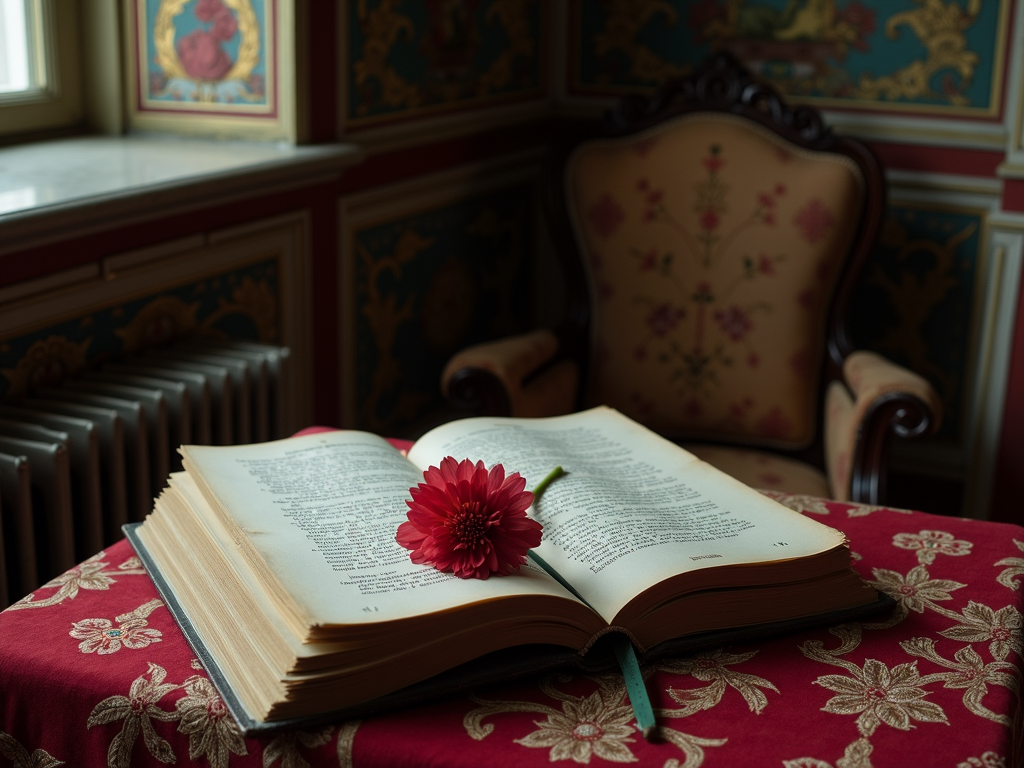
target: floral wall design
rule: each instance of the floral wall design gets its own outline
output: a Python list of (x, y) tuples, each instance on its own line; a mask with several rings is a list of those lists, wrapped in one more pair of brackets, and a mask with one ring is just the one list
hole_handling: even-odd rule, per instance
[(355, 427), (390, 435), (404, 435), (420, 420), (443, 405), (439, 385), (441, 371), (450, 356), (467, 345), (530, 329), (531, 255), (533, 251), (535, 194), (532, 184), (515, 184), (458, 202), (356, 229), (351, 237), (355, 323), (352, 354), (355, 361)]
[(143, 111), (197, 112), (240, 115), (250, 114), (273, 115), (276, 109), (273, 96), (275, 33), (275, 0), (136, 0), (138, 110)]
[(455, 3), (433, 0), (406, 3), (401, 0), (348, 0), (344, 7), (347, 49), (345, 123), (350, 129), (439, 110), (473, 108), (505, 100), (539, 97), (543, 84), (543, 57), (546, 10), (538, 0), (469, 0)]
[(997, 115), (1000, 107), (998, 95), (1004, 52), (1002, 36), (1007, 26), (1010, 0), (639, 0), (574, 0), (569, 13), (570, 46), (579, 49), (569, 65), (570, 88), (576, 92), (614, 95), (626, 90), (648, 90), (668, 77), (684, 74), (713, 50), (727, 49), (787, 95), (848, 106), (971, 115)]
[(277, 261), (270, 260), (96, 310), (83, 316), (66, 319), (14, 338), (0, 339), (0, 400), (15, 400), (39, 388), (55, 384), (65, 376), (102, 362), (193, 334), (273, 343), (278, 341), (279, 282)]
[(983, 213), (930, 207), (924, 204), (892, 203), (873, 262), (865, 269), (855, 294), (851, 316), (854, 340), (860, 346), (875, 350), (908, 367), (930, 380), (944, 402), (944, 420), (937, 439), (958, 444), (964, 440), (967, 387), (971, 377), (971, 336), (976, 308), (975, 293), (980, 277), (984, 217)]

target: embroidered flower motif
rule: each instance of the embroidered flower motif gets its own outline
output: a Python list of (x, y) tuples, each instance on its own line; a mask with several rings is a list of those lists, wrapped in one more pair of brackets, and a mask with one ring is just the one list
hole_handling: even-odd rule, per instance
[(588, 218), (595, 232), (602, 238), (611, 237), (625, 218), (624, 212), (620, 205), (608, 193), (604, 193), (589, 209)]
[[(870, 758), (873, 748), (868, 739), (862, 738), (853, 742), (847, 746), (843, 757), (836, 761), (835, 768), (872, 768)], [(825, 761), (809, 757), (803, 757), (792, 760), (783, 760), (783, 768), (832, 768), (831, 764)]]
[(835, 226), (835, 219), (832, 213), (825, 208), (820, 199), (815, 198), (796, 214), (793, 220), (802, 233), (804, 239), (809, 243), (814, 244), (824, 238), (829, 230)]
[(654, 270), (660, 261), (657, 249), (652, 248), (648, 251), (640, 255), (639, 271), (644, 272)]
[(885, 511), (903, 514), (913, 514), (912, 510), (886, 506), (863, 504), (853, 504), (846, 511), (848, 517), (860, 517), (868, 515), (878, 511)]
[[(108, 590), (116, 581), (109, 572), (103, 572), (109, 563), (103, 561), (106, 552), (101, 551), (84, 562), (55, 578), (9, 607), (8, 610), (49, 607), (76, 597), (81, 589), (90, 590)], [(117, 568), (121, 574), (141, 575), (145, 573), (134, 556)], [(39, 590), (58, 588), (57, 592), (45, 599), (36, 601), (34, 596)]]
[[(1002, 571), (997, 577), (997, 581), (1001, 584), (1013, 590), (1019, 590), (1020, 586), (1020, 582), (1014, 577), (1024, 575), (1024, 558), (1010, 557), (998, 561), (993, 565), (1000, 566), (1009, 566)], [(1013, 542), (1021, 551), (1024, 551), (1024, 542), (1014, 539)]]
[(20, 744), (12, 735), (0, 731), (0, 755), (10, 760), (15, 768), (54, 768), (66, 764), (62, 761), (57, 759), (42, 749), (35, 749), (30, 756), (27, 749)]
[(671, 333), (686, 316), (686, 310), (682, 308), (675, 308), (666, 302), (655, 307), (647, 316), (646, 323), (652, 332), (659, 337), (663, 337)]
[(872, 570), (876, 580), (872, 584), (898, 601), (900, 611), (905, 615), (910, 610), (921, 613), (935, 602), (951, 600), (950, 591), (962, 588), (968, 585), (950, 580), (930, 580), (927, 569), (921, 564), (910, 570), (905, 577), (893, 571), (877, 568)]
[(158, 630), (147, 627), (148, 623), (145, 619), (133, 618), (122, 624), (114, 625), (109, 619), (94, 618), (72, 623), (73, 627), (69, 634), (72, 638), (82, 640), (78, 647), (82, 653), (91, 653), (95, 652), (99, 655), (107, 655), (117, 652), (123, 646), (130, 649), (144, 648), (155, 642), (161, 642), (162, 633)]
[(971, 600), (966, 608), (962, 609), (963, 621), (956, 626), (940, 631), (940, 635), (952, 639), (970, 643), (990, 642), (989, 649), (993, 659), (1005, 660), (1012, 651), (1022, 656), (1022, 615), (1014, 606), (1008, 605), (996, 611), (989, 607)]
[(771, 276), (776, 274), (775, 261), (765, 254), (762, 253), (758, 255), (757, 264), (757, 271), (762, 274)]
[(1013, 722), (1009, 716), (993, 712), (983, 705), (982, 701), (990, 684), (1004, 686), (1016, 696), (1019, 686), (1019, 673), (1015, 665), (1004, 661), (994, 661), (986, 664), (971, 646), (965, 646), (954, 654), (953, 660), (948, 660), (939, 655), (935, 647), (935, 641), (929, 638), (913, 638), (906, 641), (900, 641), (900, 645), (909, 655), (922, 657), (951, 671), (928, 674), (922, 681), (926, 682), (943, 681), (943, 688), (965, 690), (962, 700), (965, 707), (974, 714), (1012, 728)]
[(265, 748), (263, 754), (263, 768), (270, 768), (280, 760), (281, 768), (306, 768), (310, 764), (299, 754), (299, 745), (311, 750), (328, 743), (333, 731), (332, 727), (315, 732), (288, 732), (275, 737)]
[(932, 564), (938, 554), (957, 556), (969, 555), (973, 546), (971, 542), (955, 539), (953, 535), (947, 532), (927, 530), (922, 530), (919, 534), (903, 533), (897, 534), (893, 539), (894, 546), (910, 550), (917, 550), (917, 560), (923, 564)]
[(702, 160), (703, 165), (709, 173), (716, 173), (725, 165), (725, 161), (719, 154), (721, 148), (717, 145), (710, 146), (710, 155)]
[(475, 466), (468, 458), (459, 463), (452, 457), (446, 457), (439, 468), (431, 466), (424, 473), (424, 482), (411, 489), (412, 500), (406, 502), (409, 507), (408, 520), (399, 526), (396, 539), (400, 545), (412, 551), (411, 558), (414, 563), (431, 565), (444, 572), (450, 572), (461, 578), (486, 578), (493, 573), (504, 575), (514, 572), (524, 563), (527, 551), (539, 545), (541, 538), (541, 524), (527, 517), (526, 510), (533, 503), (534, 493), (525, 490), (525, 479), (516, 472), (506, 477), (503, 465), (497, 463), (488, 471), (481, 460)]
[(724, 333), (734, 341), (740, 341), (752, 328), (752, 323), (748, 314), (743, 308), (734, 305), (726, 309), (716, 311), (713, 316)]
[(720, 702), (727, 686), (732, 688), (741, 694), (752, 712), (760, 714), (769, 702), (761, 687), (780, 693), (775, 685), (762, 677), (733, 670), (728, 667), (749, 661), (758, 651), (736, 654), (728, 653), (721, 649), (703, 652), (687, 658), (665, 662), (658, 665), (658, 669), (672, 674), (691, 675), (698, 680), (713, 683), (704, 689), (690, 690), (669, 689), (668, 693), (676, 702), (683, 705), (685, 715), (711, 708)]
[(891, 670), (883, 663), (874, 659), (867, 659), (862, 670), (851, 664), (853, 677), (838, 675), (825, 675), (818, 678), (814, 683), (840, 694), (831, 698), (821, 710), (835, 714), (859, 714), (857, 721), (858, 729), (863, 736), (870, 737), (882, 722), (901, 731), (913, 728), (911, 720), (949, 724), (943, 709), (936, 704), (921, 700), (929, 693), (920, 688), (921, 678), (916, 667), (916, 662), (899, 664)]
[(140, 730), (143, 735), (145, 745), (153, 756), (165, 763), (174, 763), (176, 759), (170, 744), (156, 733), (151, 720), (169, 722), (178, 719), (177, 713), (164, 710), (157, 705), (164, 696), (180, 686), (163, 682), (166, 676), (166, 670), (158, 665), (149, 662), (148, 681), (144, 675), (137, 678), (132, 682), (128, 697), (117, 695), (105, 699), (95, 706), (87, 721), (87, 728), (124, 720), (121, 732), (111, 741), (108, 751), (108, 764), (114, 766), (128, 766), (131, 762), (131, 754)]
[(986, 751), (979, 757), (971, 757), (957, 764), (955, 768), (1007, 768), (1007, 764), (1005, 758), (992, 751)]
[(577, 763), (588, 764), (593, 755), (611, 762), (638, 762), (626, 744), (636, 741), (632, 737), (637, 731), (629, 724), (633, 717), (632, 707), (628, 706), (618, 706), (604, 703), (598, 690), (583, 700), (568, 699), (562, 702), (563, 713), (551, 712), (545, 721), (533, 721), (541, 729), (514, 741), (528, 747), (550, 748), (549, 762), (570, 759)]
[(240, 729), (230, 714), (222, 699), (208, 679), (201, 676), (191, 676), (181, 684), (187, 694), (174, 703), (180, 719), (177, 731), (189, 735), (189, 756), (192, 761), (206, 756), (212, 768), (227, 768), (231, 754), (246, 755), (247, 751)]
[(720, 220), (719, 214), (715, 211), (710, 209), (702, 212), (699, 217), (699, 221), (701, 228), (709, 232), (714, 230), (718, 227)]

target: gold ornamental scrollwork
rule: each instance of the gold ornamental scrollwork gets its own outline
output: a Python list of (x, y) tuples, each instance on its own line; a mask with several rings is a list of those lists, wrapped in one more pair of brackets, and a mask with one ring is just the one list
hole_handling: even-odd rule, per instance
[[(365, 0), (359, 0), (357, 8), (359, 21), (364, 37), (362, 58), (352, 64), (357, 87), (363, 87), (370, 79), (377, 79), (381, 88), (381, 103), (388, 107), (396, 108), (404, 106), (413, 107), (419, 106), (424, 99), (419, 87), (404, 80), (387, 62), (388, 55), (401, 34), (411, 41), (415, 39), (416, 33), (412, 20), (396, 11), (398, 0), (383, 0), (378, 7), (371, 10)], [(358, 111), (362, 115), (369, 111), (368, 104), (360, 104)]]
[(687, 74), (692, 68), (688, 65), (675, 65), (659, 56), (647, 46), (637, 41), (640, 31), (655, 16), (663, 16), (666, 27), (677, 24), (678, 15), (673, 5), (665, 0), (606, 0), (603, 4), (607, 15), (604, 28), (592, 37), (595, 52), (600, 56), (618, 50), (630, 59), (630, 76), (641, 81), (660, 83), (670, 78)]
[[(979, 55), (967, 49), (965, 31), (975, 23), (981, 8), (982, 0), (969, 0), (966, 9), (955, 2), (943, 2), (939, 0), (916, 0), (921, 7), (895, 14), (887, 19), (885, 29), (887, 37), (894, 40), (899, 37), (901, 25), (909, 27), (927, 50), (927, 59), (915, 61), (892, 74), (876, 78), (866, 73), (861, 76), (856, 91), (856, 97), (866, 99), (915, 99), (945, 97), (951, 103), (958, 106), (969, 106), (969, 100), (963, 93), (979, 61)], [(932, 90), (928, 82), (936, 73), (946, 69), (952, 69), (959, 73), (963, 87), (959, 89), (950, 88), (939, 94)]]
[[(236, 13), (238, 28), (241, 39), (237, 56), (230, 70), (224, 75), (223, 80), (247, 80), (259, 62), (260, 46), (260, 26), (250, 0), (223, 0), (224, 4)], [(163, 0), (157, 13), (153, 30), (153, 36), (157, 63), (169, 78), (193, 79), (185, 70), (177, 54), (175, 47), (175, 37), (176, 31), (174, 20), (181, 12), (189, 0)]]

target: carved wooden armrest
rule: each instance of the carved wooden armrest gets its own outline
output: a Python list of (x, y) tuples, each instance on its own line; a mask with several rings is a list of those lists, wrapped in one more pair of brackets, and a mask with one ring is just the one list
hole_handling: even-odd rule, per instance
[(576, 363), (570, 360), (561, 360), (548, 366), (558, 352), (558, 338), (550, 330), (538, 330), (526, 334), (470, 347), (456, 354), (445, 367), (441, 381), (442, 391), (452, 404), (482, 415), (509, 415), (519, 417), (531, 417), (557, 415), (571, 412), (575, 405), (579, 375)]
[(834, 498), (877, 504), (882, 502), (885, 488), (886, 465), (889, 443), (893, 435), (905, 438), (919, 437), (934, 432), (941, 422), (942, 408), (938, 395), (930, 383), (920, 376), (872, 352), (860, 351), (849, 355), (842, 366), (846, 386), (837, 381), (831, 384), (826, 398), (825, 440), (826, 462), (831, 492)]

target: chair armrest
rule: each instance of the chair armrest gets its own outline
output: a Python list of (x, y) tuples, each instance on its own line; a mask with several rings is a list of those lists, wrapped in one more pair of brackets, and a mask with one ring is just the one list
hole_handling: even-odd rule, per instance
[(482, 415), (529, 417), (557, 415), (571, 412), (575, 406), (579, 375), (576, 363), (570, 360), (553, 361), (558, 351), (559, 343), (555, 334), (547, 330), (538, 330), (526, 334), (472, 346), (456, 354), (444, 368), (441, 383), (442, 391), (448, 400), (455, 405)]
[(920, 376), (872, 352), (858, 351), (847, 357), (843, 366), (845, 385), (837, 380), (831, 383), (826, 396), (825, 441), (826, 466), (831, 492), (835, 499), (879, 504), (884, 498), (888, 451), (891, 437), (914, 438), (933, 433), (941, 423), (942, 407), (938, 394), (930, 383)]

